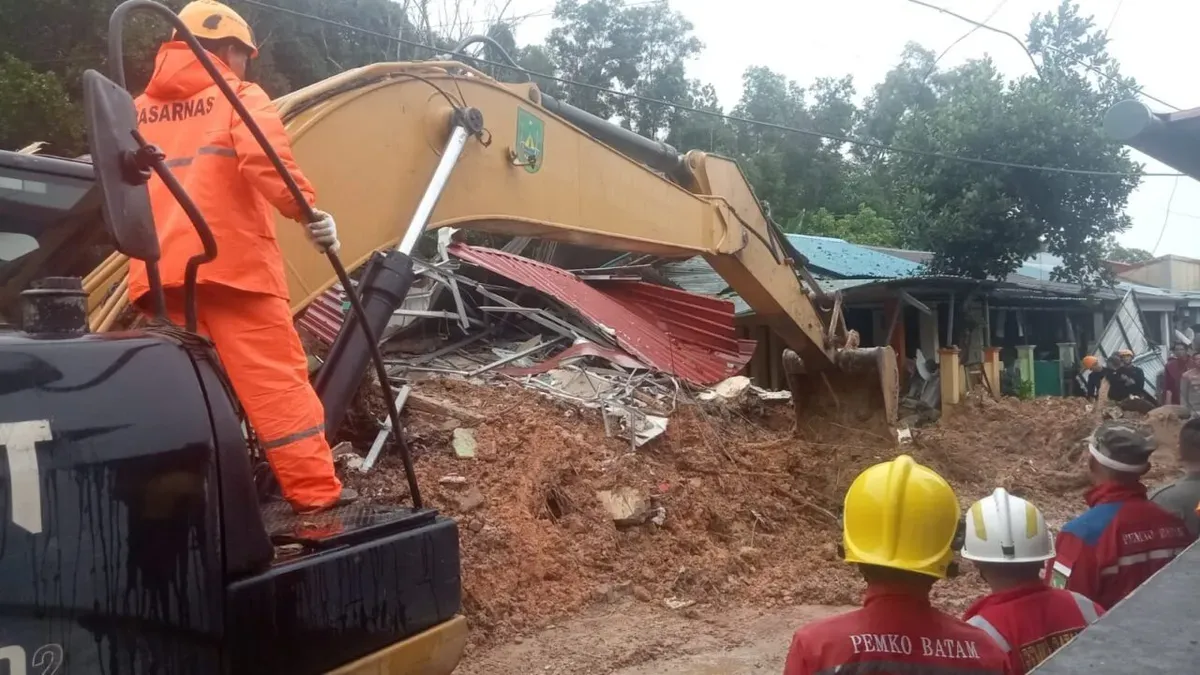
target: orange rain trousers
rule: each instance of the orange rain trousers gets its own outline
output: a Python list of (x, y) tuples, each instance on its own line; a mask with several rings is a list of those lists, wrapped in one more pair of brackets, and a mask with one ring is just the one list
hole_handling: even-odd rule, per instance
[[(325, 437), (323, 407), (308, 379), (307, 360), (294, 325), (287, 300), (272, 295), (250, 292), (214, 284), (200, 284), (197, 288), (197, 331), (212, 340), (222, 363), (280, 485), (284, 498), (296, 509), (301, 511), (330, 505), (340, 498), (342, 485), (335, 473), (331, 449)], [(180, 326), (186, 325), (182, 289), (167, 289), (167, 306), (170, 320)]]

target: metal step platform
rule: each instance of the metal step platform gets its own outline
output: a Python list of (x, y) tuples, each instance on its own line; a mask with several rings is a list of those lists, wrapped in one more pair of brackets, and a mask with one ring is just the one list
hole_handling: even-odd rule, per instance
[(364, 541), (423, 526), (433, 522), (437, 515), (434, 509), (415, 510), (397, 506), (372, 504), (364, 500), (311, 515), (297, 515), (285, 501), (272, 501), (261, 505), (260, 509), (265, 527), (272, 543), (277, 546), (299, 544), (309, 549), (320, 550), (353, 545)]
[(1194, 544), (1073, 640), (1032, 671), (1033, 675), (1177, 675), (1200, 672), (1200, 546)]

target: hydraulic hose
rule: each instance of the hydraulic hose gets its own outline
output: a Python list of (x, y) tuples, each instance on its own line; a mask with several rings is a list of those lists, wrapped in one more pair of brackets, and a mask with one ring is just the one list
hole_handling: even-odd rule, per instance
[[(228, 100), (260, 146), (285, 184), (306, 220), (310, 222), (316, 219), (315, 214), (296, 182), (258, 125), (192, 33), (179, 17), (167, 7), (153, 0), (127, 0), (116, 8), (110, 18), (109, 29), (109, 60), (115, 83), (126, 89), (123, 49), (123, 28), (127, 15), (138, 10), (148, 10), (161, 15), (174, 27), (177, 37), (185, 41), (224, 96)], [(334, 251), (330, 250), (325, 253), (351, 304), (355, 316), (366, 336), (375, 370), (388, 410), (394, 437), (400, 450), (414, 509), (422, 509), (423, 505), (410, 451), (403, 439), (399, 415), (392, 402), (394, 397), (376, 337), (373, 333), (360, 298), (342, 262)]]

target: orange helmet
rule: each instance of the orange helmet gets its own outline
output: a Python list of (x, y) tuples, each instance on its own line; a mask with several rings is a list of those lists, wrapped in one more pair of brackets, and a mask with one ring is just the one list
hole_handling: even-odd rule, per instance
[(214, 0), (193, 0), (179, 12), (179, 17), (192, 33), (198, 38), (214, 40), (229, 39), (237, 40), (251, 51), (251, 57), (257, 56), (258, 52), (250, 26), (239, 14), (229, 7)]
[(1088, 355), (1090, 356), (1085, 356), (1082, 360), (1082, 368), (1086, 370), (1090, 369), (1098, 364), (1098, 359), (1094, 356)]

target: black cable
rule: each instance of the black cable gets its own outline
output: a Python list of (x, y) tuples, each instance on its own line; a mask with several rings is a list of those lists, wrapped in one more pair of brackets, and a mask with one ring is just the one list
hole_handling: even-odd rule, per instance
[[(1117, 79), (1098, 69), (1064, 53), (1059, 49), (1050, 45), (1043, 45), (1046, 49), (1053, 51), (1074, 64), (1084, 68), (1107, 80), (1139, 95), (1177, 111), (1182, 109), (1148, 94), (1144, 90), (1130, 85)], [(974, 20), (944, 8), (919, 0), (907, 0), (910, 2), (939, 12), (981, 28), (1006, 36), (1017, 42), (1027, 54), (1034, 65), (1035, 70), (1040, 70), (1032, 54), (1025, 43), (1010, 32), (995, 28), (985, 23)]]
[[(136, 9), (151, 10), (167, 19), (187, 44), (251, 133), (285, 184), (307, 222), (317, 221), (315, 213), (293, 177), (254, 119), (191, 32), (178, 16), (166, 7), (153, 0), (127, 0), (115, 9), (110, 19), (109, 34), (110, 60), (117, 85), (125, 86), (122, 38), (125, 17)], [(420, 510), (423, 505), (409, 449), (402, 439), (403, 427), (400, 423), (398, 412), (392, 404), (393, 395), (379, 348), (361, 301), (341, 260), (333, 250), (327, 250), (326, 256), (344, 290), (367, 339), (371, 357), (381, 389), (388, 404), (388, 413), (393, 426), (393, 434), (399, 445), (414, 510)]]
[[(958, 156), (939, 152), (900, 147), (863, 139), (792, 127), (735, 116), (611, 89), (602, 86), (579, 82), (477, 57), (468, 56), (478, 62), (579, 88), (583, 88), (639, 101), (673, 108), (677, 110), (743, 124), (832, 140), (892, 152), (983, 165), (1063, 174), (1114, 177), (1179, 177), (1183, 174), (1160, 172), (1136, 172), (1132, 173), (1077, 169), (1027, 164)], [(240, 0), (246, 3), (274, 10), (422, 49), (427, 49), (436, 55), (443, 51), (426, 44), (366, 29), (254, 0)]]

